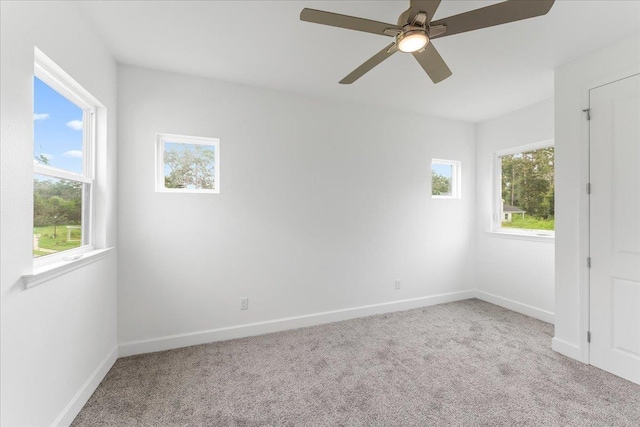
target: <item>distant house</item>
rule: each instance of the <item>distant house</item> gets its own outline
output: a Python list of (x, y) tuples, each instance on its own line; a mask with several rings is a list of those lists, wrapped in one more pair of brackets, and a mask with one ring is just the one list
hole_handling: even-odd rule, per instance
[(513, 217), (513, 214), (521, 214), (523, 218), (526, 212), (526, 211), (519, 207), (505, 204), (503, 200), (502, 205), (502, 210), (501, 214), (503, 223), (504, 222), (511, 222)]

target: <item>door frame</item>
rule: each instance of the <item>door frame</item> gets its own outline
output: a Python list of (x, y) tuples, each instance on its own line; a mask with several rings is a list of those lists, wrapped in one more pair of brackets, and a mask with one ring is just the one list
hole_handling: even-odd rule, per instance
[[(590, 181), (590, 150), (591, 146), (590, 135), (590, 122), (587, 118), (585, 112), (579, 111), (584, 115), (580, 131), (582, 143), (580, 153), (580, 182), (582, 186), (579, 192), (579, 243), (580, 275), (579, 279), (580, 299), (580, 360), (584, 363), (590, 364), (590, 344), (587, 340), (587, 335), (590, 330), (590, 269), (587, 264), (587, 259), (590, 255), (590, 197), (587, 193), (587, 185)], [(583, 109), (590, 109), (590, 94), (591, 90), (640, 74), (640, 66), (635, 66), (625, 70), (605, 75), (582, 85), (581, 92)]]

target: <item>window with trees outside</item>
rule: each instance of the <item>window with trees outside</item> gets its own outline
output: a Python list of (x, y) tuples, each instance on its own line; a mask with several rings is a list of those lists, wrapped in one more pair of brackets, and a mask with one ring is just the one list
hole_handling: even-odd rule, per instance
[(551, 236), (554, 234), (554, 148), (551, 141), (546, 142), (501, 153), (497, 155), (497, 180), (498, 184), (496, 202), (496, 226), (502, 231)]
[(208, 193), (220, 193), (220, 147), (219, 140), (214, 138), (197, 137), (162, 134), (157, 134), (156, 149), (157, 164), (156, 169), (156, 191), (163, 192)]
[(461, 167), (459, 161), (435, 159), (433, 159), (431, 168), (432, 170), (432, 177), (431, 181), (432, 185), (432, 198), (460, 198), (460, 184)]
[(39, 259), (66, 251), (80, 251), (92, 249), (92, 205), (94, 182), (93, 176), (94, 128), (94, 105), (83, 95), (70, 87), (75, 87), (62, 79), (40, 64), (36, 63), (33, 83), (34, 172), (33, 249), (33, 257)]

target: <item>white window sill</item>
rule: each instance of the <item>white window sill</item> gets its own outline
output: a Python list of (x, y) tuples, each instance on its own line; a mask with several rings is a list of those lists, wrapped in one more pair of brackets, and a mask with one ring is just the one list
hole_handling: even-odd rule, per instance
[(543, 234), (537, 234), (534, 232), (528, 232), (506, 231), (487, 231), (486, 234), (491, 237), (510, 239), (532, 241), (551, 243), (555, 243), (555, 235)]
[(81, 267), (98, 261), (107, 257), (114, 248), (108, 248), (104, 249), (99, 249), (88, 252), (78, 256), (78, 258), (70, 261), (62, 261), (40, 267), (34, 269), (32, 274), (26, 274), (22, 276), (23, 283), (25, 290), (41, 284), (54, 278)]

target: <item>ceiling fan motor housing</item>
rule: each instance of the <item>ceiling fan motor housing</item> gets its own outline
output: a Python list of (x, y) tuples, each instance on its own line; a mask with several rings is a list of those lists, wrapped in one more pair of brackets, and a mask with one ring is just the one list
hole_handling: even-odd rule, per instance
[(400, 33), (396, 37), (396, 43), (400, 51), (408, 53), (416, 52), (424, 49), (429, 42), (429, 38), (425, 27), (410, 25), (406, 25)]

